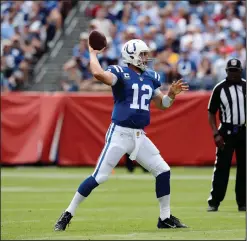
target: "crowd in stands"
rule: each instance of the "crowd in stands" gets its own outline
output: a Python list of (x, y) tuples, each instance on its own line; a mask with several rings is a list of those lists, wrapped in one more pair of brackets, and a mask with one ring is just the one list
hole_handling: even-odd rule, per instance
[(151, 50), (151, 56), (155, 59), (150, 67), (154, 68), (161, 76), (162, 87), (165, 91), (172, 81), (182, 78), (189, 83), (191, 90), (210, 90), (220, 81), (226, 77), (225, 69), (226, 63), (229, 58), (234, 57), (240, 59), (244, 68), (243, 75), (245, 79), (246, 65), (246, 51), (245, 47), (246, 35), (246, 14), (245, 3), (241, 1), (151, 1), (102, 1), (102, 3), (96, 3), (90, 4), (85, 13), (92, 18), (87, 29), (81, 33), (79, 42), (72, 51), (72, 58), (67, 61), (64, 65), (65, 81), (63, 81), (63, 89), (66, 91), (79, 91), (106, 90), (110, 88), (102, 84), (95, 80), (90, 73), (89, 64), (89, 55), (87, 47), (88, 34), (94, 29), (102, 31), (107, 37), (108, 45), (106, 49), (99, 57), (99, 60), (104, 69), (109, 65), (115, 64), (122, 65), (121, 58), (121, 49), (123, 44), (130, 39), (139, 38), (146, 42)]
[(13, 91), (25, 89), (25, 88), (32, 80), (32, 74), (35, 65), (45, 52), (49, 51), (49, 43), (51, 42), (58, 31), (63, 29), (65, 19), (69, 12), (77, 1), (60, 1), (1, 1), (1, 91)]

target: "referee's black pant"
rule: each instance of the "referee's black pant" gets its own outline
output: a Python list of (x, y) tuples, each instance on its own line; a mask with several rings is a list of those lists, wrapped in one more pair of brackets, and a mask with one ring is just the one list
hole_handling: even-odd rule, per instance
[(236, 156), (237, 168), (235, 188), (236, 197), (236, 201), (239, 207), (246, 206), (246, 129), (245, 125), (239, 127), (235, 126), (227, 125), (222, 125), (219, 131), (224, 139), (225, 145), (223, 149), (218, 149), (216, 155), (215, 167), (213, 177), (211, 194), (208, 200), (208, 204), (211, 206), (219, 206), (221, 201), (224, 199), (226, 192), (228, 183), (231, 164), (232, 157), (235, 149)]

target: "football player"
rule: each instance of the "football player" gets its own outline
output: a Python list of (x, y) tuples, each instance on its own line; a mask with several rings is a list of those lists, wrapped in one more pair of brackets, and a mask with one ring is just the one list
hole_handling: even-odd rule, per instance
[(160, 210), (157, 227), (160, 228), (183, 228), (188, 227), (177, 218), (170, 213), (170, 168), (161, 156), (159, 151), (149, 138), (145, 135), (144, 128), (150, 124), (150, 104), (151, 99), (159, 109), (163, 110), (169, 108), (175, 100), (175, 96), (181, 92), (188, 90), (188, 85), (180, 80), (173, 82), (168, 91), (167, 95), (163, 94), (160, 89), (161, 84), (159, 74), (152, 70), (147, 68), (149, 48), (142, 40), (136, 39), (126, 42), (121, 51), (123, 60), (126, 66), (113, 65), (108, 67), (105, 72), (101, 67), (97, 58), (97, 54), (101, 53), (103, 49), (99, 51), (94, 49), (89, 45), (91, 71), (94, 77), (105, 84), (111, 86), (114, 99), (114, 106), (112, 114), (112, 121), (106, 134), (105, 141), (105, 145), (100, 155), (95, 169), (93, 173), (81, 183), (72, 200), (68, 207), (62, 214), (56, 223), (54, 229), (56, 231), (65, 230), (71, 219), (75, 215), (75, 211), (79, 204), (87, 198), (94, 188), (107, 180), (113, 169), (118, 163), (122, 156), (127, 153), (130, 155), (130, 159), (135, 160), (152, 174), (156, 180), (155, 186), (156, 196), (159, 202)]

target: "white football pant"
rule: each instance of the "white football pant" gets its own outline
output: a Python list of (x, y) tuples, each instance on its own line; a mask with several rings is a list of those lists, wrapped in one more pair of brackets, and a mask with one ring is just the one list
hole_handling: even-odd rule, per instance
[(123, 127), (117, 125), (112, 123), (107, 131), (105, 139), (106, 143), (100, 155), (94, 172), (92, 175), (99, 184), (104, 182), (107, 180), (113, 169), (118, 163), (124, 154), (128, 153), (131, 159), (136, 161), (142, 166), (150, 172), (156, 177), (161, 173), (169, 171), (171, 169), (161, 156), (159, 151), (156, 147), (146, 135), (142, 129), (135, 129)]

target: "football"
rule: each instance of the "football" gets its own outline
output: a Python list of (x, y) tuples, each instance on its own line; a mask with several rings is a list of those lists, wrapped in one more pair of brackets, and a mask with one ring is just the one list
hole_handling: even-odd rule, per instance
[(107, 46), (107, 40), (104, 34), (96, 30), (94, 30), (90, 33), (89, 38), (89, 43), (92, 48), (96, 50), (100, 50)]

